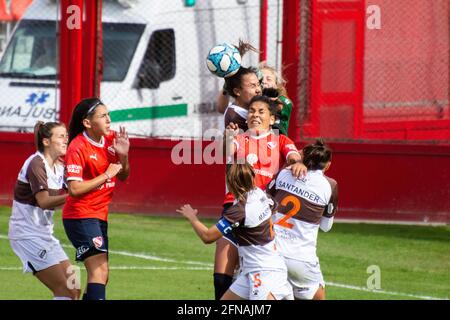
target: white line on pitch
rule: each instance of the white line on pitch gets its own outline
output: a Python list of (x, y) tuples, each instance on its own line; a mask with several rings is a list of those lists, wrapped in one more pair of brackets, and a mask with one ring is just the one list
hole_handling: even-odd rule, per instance
[[(203, 267), (169, 267), (147, 266), (110, 266), (109, 269), (112, 270), (161, 270), (166, 271), (177, 270), (181, 270), (194, 271), (198, 270), (203, 271), (208, 270), (212, 270), (211, 268)], [(0, 271), (19, 271), (23, 269), (20, 267), (0, 267)]]
[[(211, 267), (214, 265), (212, 264), (203, 262), (193, 261), (182, 261), (174, 259), (164, 258), (152, 255), (150, 255), (142, 253), (132, 253), (127, 251), (123, 251), (109, 250), (110, 255), (111, 254), (115, 254), (124, 256), (128, 256), (147, 260), (174, 263), (193, 265), (197, 265), (207, 267)], [(73, 246), (65, 244), (60, 244), (65, 248), (73, 248)], [(5, 235), (0, 234), (0, 239), (4, 239), (6, 240), (9, 238)]]
[[(143, 254), (138, 254), (125, 251), (108, 251), (111, 253), (121, 255), (129, 256), (149, 260), (165, 262), (185, 264), (191, 264), (200, 265), (205, 267), (204, 269), (200, 268), (195, 268), (161, 267), (116, 267), (118, 271), (119, 270), (186, 270), (211, 270), (212, 264), (202, 262), (188, 261), (179, 261), (179, 260), (163, 258), (151, 255)], [(409, 297), (413, 298), (429, 300), (448, 300), (448, 298), (442, 298), (427, 296), (414, 295), (405, 293), (385, 291), (383, 290), (371, 290), (367, 288), (330, 282), (326, 282), (327, 285), (332, 286), (344, 288), (353, 290), (362, 291), (380, 294), (385, 294), (389, 295)], [(16, 268), (0, 267), (0, 270), (23, 270), (20, 268)], [(0, 234), (0, 239), (8, 239), (8, 237)], [(63, 244), (62, 247), (72, 247), (72, 246)], [(114, 269), (115, 267), (111, 266), (111, 269)]]
[(381, 290), (373, 290), (363, 287), (348, 285), (331, 282), (326, 282), (326, 285), (329, 286), (339, 287), (348, 289), (362, 291), (381, 294), (391, 295), (398, 296), (402, 296), (420, 299), (427, 300), (448, 300), (448, 298), (440, 298), (428, 296), (424, 296), (409, 294), (404, 293), (387, 291)]

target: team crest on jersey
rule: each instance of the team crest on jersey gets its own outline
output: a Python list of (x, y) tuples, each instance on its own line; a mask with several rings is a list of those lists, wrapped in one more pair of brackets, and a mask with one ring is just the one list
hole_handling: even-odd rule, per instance
[(271, 142), (273, 141), (267, 143), (268, 147), (268, 148), (272, 150), (272, 149), (276, 148), (277, 144), (276, 142)]
[(247, 155), (246, 160), (249, 164), (253, 166), (258, 160), (258, 156), (256, 155), (257, 154), (251, 153)]
[(92, 240), (95, 247), (96, 248), (98, 249), (102, 247), (103, 243), (103, 239), (102, 236), (99, 236), (92, 239)]
[(109, 146), (107, 149), (109, 153), (112, 153), (110, 154), (115, 155), (115, 148), (114, 150), (113, 146)]

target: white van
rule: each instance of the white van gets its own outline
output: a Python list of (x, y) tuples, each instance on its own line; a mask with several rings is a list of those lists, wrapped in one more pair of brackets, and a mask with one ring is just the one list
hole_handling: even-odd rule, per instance
[[(169, 0), (115, 0), (103, 1), (103, 47), (104, 59), (103, 80), (101, 84), (101, 98), (110, 109), (114, 126), (125, 125), (130, 133), (137, 136), (170, 137), (174, 136), (196, 138), (201, 137), (204, 131), (210, 128), (222, 129), (222, 116), (215, 112), (214, 101), (224, 81), (212, 75), (206, 68), (205, 59), (208, 51), (213, 45), (224, 42), (236, 44), (240, 38), (259, 47), (260, 0), (198, 0), (193, 7), (186, 4), (193, 1)], [(30, 132), (37, 120), (50, 121), (57, 119), (59, 92), (55, 75), (57, 71), (57, 44), (56, 38), (58, 9), (54, 1), (44, 0), (35, 0), (16, 28), (0, 61), (0, 131), (15, 131)], [(277, 44), (281, 7), (281, 1), (269, 0), (268, 63), (274, 65), (279, 61)], [(258, 53), (249, 53), (242, 64), (246, 66), (258, 64)], [(41, 57), (45, 54), (50, 55), (51, 59)]]

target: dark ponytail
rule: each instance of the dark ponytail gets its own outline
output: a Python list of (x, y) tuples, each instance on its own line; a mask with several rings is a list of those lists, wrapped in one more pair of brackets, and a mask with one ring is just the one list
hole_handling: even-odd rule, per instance
[(41, 121), (39, 121), (35, 124), (34, 131), (35, 146), (38, 151), (42, 153), (44, 152), (44, 148), (43, 139), (45, 138), (50, 139), (52, 135), (52, 130), (56, 127), (64, 127), (66, 126), (62, 123), (58, 122), (49, 122), (45, 123)]
[(306, 166), (308, 170), (323, 170), (328, 162), (331, 161), (332, 155), (332, 151), (325, 143), (322, 139), (319, 139), (313, 144), (308, 145), (303, 148), (303, 162), (305, 166)]
[(95, 112), (95, 108), (100, 105), (103, 105), (103, 103), (100, 99), (96, 98), (88, 98), (80, 101), (75, 107), (73, 111), (69, 126), (69, 143), (79, 134), (85, 130), (85, 128), (83, 124), (83, 120), (91, 116)]
[(242, 58), (248, 51), (252, 51), (256, 53), (259, 53), (259, 51), (254, 47), (250, 44), (245, 42), (241, 39), (239, 39), (239, 43), (237, 47), (236, 47), (238, 50)]

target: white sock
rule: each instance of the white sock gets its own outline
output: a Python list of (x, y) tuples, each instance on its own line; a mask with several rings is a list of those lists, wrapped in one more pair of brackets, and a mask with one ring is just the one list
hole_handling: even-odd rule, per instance
[(53, 300), (73, 300), (69, 297), (60, 297), (57, 296), (53, 297)]

